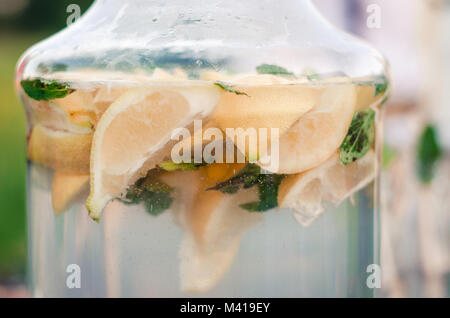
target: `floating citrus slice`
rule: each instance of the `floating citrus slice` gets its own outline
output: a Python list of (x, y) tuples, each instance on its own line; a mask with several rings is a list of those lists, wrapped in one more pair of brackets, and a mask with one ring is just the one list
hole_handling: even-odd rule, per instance
[(58, 99), (54, 99), (48, 102), (60, 108), (65, 110), (69, 114), (84, 112), (92, 112), (96, 110), (93, 105), (94, 97), (94, 91), (92, 90), (89, 91), (85, 90), (77, 90), (63, 98)]
[[(286, 131), (304, 114), (314, 107), (321, 93), (322, 89), (297, 85), (284, 85), (288, 83), (285, 79), (269, 75), (260, 75), (236, 80), (233, 84), (233, 88), (242, 94), (238, 94), (231, 92), (227, 92), (223, 94), (217, 108), (213, 113), (212, 118), (224, 132), (228, 128), (236, 129), (241, 128), (245, 131), (250, 128), (255, 129), (258, 134), (260, 128), (268, 128), (268, 138), (270, 135), (270, 128), (278, 128), (280, 136)], [(249, 153), (244, 149), (240, 149), (243, 153)]]
[(348, 131), (355, 110), (356, 96), (356, 91), (354, 85), (333, 85), (324, 89), (314, 108), (302, 116), (279, 138), (279, 161), (277, 165), (273, 166), (261, 166), (274, 173), (293, 174), (303, 172), (319, 165), (325, 161), (337, 151), (345, 137)]
[[(129, 87), (120, 86), (116, 85), (104, 85), (99, 87), (95, 95), (93, 102), (96, 112), (96, 113), (100, 115), (104, 113), (109, 106), (129, 89)], [(157, 81), (161, 82), (166, 81), (177, 81), (188, 80), (188, 74), (183, 70), (178, 68), (173, 71), (173, 74), (167, 72), (159, 68), (156, 68), (151, 76), (145, 77), (143, 79), (143, 75), (137, 75), (133, 82), (134, 85), (137, 85), (145, 79), (146, 82), (153, 81)], [(128, 76), (125, 80), (133, 80), (133, 77)]]
[(28, 155), (29, 159), (35, 162), (54, 169), (54, 170), (71, 174), (89, 174), (89, 168), (90, 152), (93, 134), (77, 134), (69, 132), (54, 130), (48, 128), (37, 124), (33, 129), (30, 138), (28, 146)]
[(302, 225), (307, 226), (309, 225), (324, 212), (328, 205), (332, 204), (337, 205), (372, 181), (375, 177), (377, 169), (376, 154), (371, 150), (362, 158), (344, 167), (340, 162), (338, 154), (333, 155), (330, 159), (318, 167), (309, 171), (295, 175), (288, 176), (282, 182), (279, 189), (278, 201), (280, 208), (287, 208), (293, 210), (296, 218)]
[(262, 214), (248, 212), (240, 208), (239, 205), (257, 199), (257, 192), (253, 189), (241, 190), (236, 194), (232, 195), (223, 193), (219, 191), (205, 191), (205, 189), (234, 175), (242, 166), (238, 164), (213, 164), (201, 169), (201, 185), (188, 215), (188, 220), (185, 237), (182, 243), (180, 251), (180, 266), (181, 290), (189, 292), (204, 292), (214, 287), (228, 270), (238, 249), (242, 235), (249, 229), (259, 223), (264, 218)]
[(53, 178), (52, 189), (52, 201), (55, 214), (58, 215), (62, 213), (67, 210), (70, 205), (75, 198), (88, 188), (89, 175), (81, 175), (67, 174), (56, 171)]
[(374, 85), (358, 85), (357, 87), (356, 85), (357, 95), (356, 110), (358, 111), (367, 109), (375, 105), (379, 102), (381, 95), (376, 96), (375, 93), (376, 89)]
[(110, 105), (128, 90), (128, 88), (122, 87), (110, 87), (105, 85), (100, 87), (97, 91), (94, 98), (93, 103), (95, 110), (96, 114), (100, 116), (107, 110)]
[(90, 111), (69, 113), (64, 109), (52, 102), (42, 101), (35, 101), (30, 99), (30, 110), (31, 122), (54, 130), (66, 131), (74, 133), (84, 134), (92, 132), (96, 119), (95, 113)]
[(103, 115), (98, 123), (94, 136), (91, 157), (91, 192), (87, 202), (87, 206), (92, 218), (98, 219), (104, 207), (111, 199), (119, 196), (134, 182), (170, 154), (170, 148), (175, 142), (170, 139), (175, 130), (190, 126), (195, 119), (199, 119), (209, 115), (217, 104), (220, 96), (219, 88), (212, 86), (181, 86), (165, 88), (151, 87), (134, 88), (130, 90), (113, 103)]

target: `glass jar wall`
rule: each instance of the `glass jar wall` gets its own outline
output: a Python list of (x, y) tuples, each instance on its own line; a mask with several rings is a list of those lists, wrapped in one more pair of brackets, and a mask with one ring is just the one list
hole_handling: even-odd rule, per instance
[(271, 297), (360, 297), (373, 296), (377, 284), (367, 284), (368, 276), (378, 263), (378, 172), (381, 108), (389, 89), (385, 61), (374, 49), (335, 29), (322, 18), (309, 1), (191, 1), (188, 6), (181, 1), (134, 1), (132, 5), (116, 0), (97, 1), (80, 20), (65, 30), (28, 50), (18, 63), (17, 86), (27, 110), (29, 126), (28, 151), (28, 200), (31, 289), (35, 296), (178, 297), (182, 296)]

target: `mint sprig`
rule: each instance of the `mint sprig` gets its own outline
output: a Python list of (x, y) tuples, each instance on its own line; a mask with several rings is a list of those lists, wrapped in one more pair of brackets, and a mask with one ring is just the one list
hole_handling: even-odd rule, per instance
[(284, 175), (270, 174), (263, 174), (258, 176), (257, 186), (258, 188), (259, 201), (249, 203), (240, 205), (240, 207), (250, 212), (264, 212), (272, 209), (278, 207), (278, 190), (282, 180), (285, 176)]
[(213, 190), (218, 190), (224, 193), (231, 194), (237, 193), (241, 189), (248, 189), (257, 186), (258, 190), (259, 201), (249, 203), (240, 205), (240, 207), (250, 212), (264, 212), (269, 210), (278, 206), (278, 189), (281, 182), (285, 175), (269, 174), (262, 174), (261, 168), (259, 166), (252, 164), (248, 164), (231, 178), (223, 182), (219, 183), (214, 187), (207, 189), (208, 191)]
[(276, 65), (270, 64), (263, 64), (256, 67), (256, 71), (260, 74), (278, 75), (285, 76), (293, 77), (295, 73), (290, 72), (286, 69), (282, 67)]
[(206, 190), (208, 191), (213, 190), (217, 190), (221, 191), (225, 193), (234, 193), (241, 188), (241, 186), (245, 189), (249, 188), (256, 184), (258, 180), (258, 176), (259, 176), (261, 172), (261, 168), (254, 164), (248, 164), (234, 175), (233, 177), (223, 182), (217, 184), (213, 187)]
[(375, 89), (374, 96), (383, 95), (385, 94), (388, 88), (389, 84), (387, 79), (385, 76), (381, 76), (375, 84)]
[(417, 149), (417, 163), (418, 165), (417, 170), (420, 181), (425, 184), (429, 184), (432, 180), (434, 176), (434, 171), (437, 163), (443, 154), (443, 150), (438, 138), (438, 135), (436, 129), (433, 125), (427, 125), (424, 129), (420, 137)]
[(349, 130), (340, 147), (340, 161), (345, 166), (361, 158), (368, 152), (372, 145), (375, 137), (375, 116), (376, 114), (374, 110), (368, 109), (368, 110), (356, 112), (352, 120)]
[(239, 91), (232, 86), (226, 83), (219, 81), (218, 81), (213, 84), (215, 85), (226, 91), (231, 93), (235, 93), (237, 95), (244, 95), (249, 97), (250, 96), (246, 93), (241, 91)]
[(43, 100), (47, 101), (60, 98), (63, 98), (75, 91), (73, 89), (69, 88), (67, 83), (62, 83), (54, 81), (50, 81), (38, 79), (35, 80), (22, 80), (21, 85), (25, 93), (31, 98), (39, 101)]
[(171, 187), (155, 178), (155, 174), (151, 171), (146, 177), (139, 180), (132, 186), (128, 190), (125, 196), (125, 199), (121, 199), (121, 202), (130, 205), (144, 204), (145, 207), (148, 213), (154, 216), (158, 216), (168, 209), (169, 209), (173, 201), (171, 194), (174, 191)]
[(204, 164), (188, 163), (179, 163), (179, 164), (172, 162), (174, 161), (168, 160), (170, 161), (165, 161), (159, 164), (158, 167), (163, 170), (166, 171), (170, 172), (175, 171), (195, 171), (199, 169), (199, 167), (203, 165)]

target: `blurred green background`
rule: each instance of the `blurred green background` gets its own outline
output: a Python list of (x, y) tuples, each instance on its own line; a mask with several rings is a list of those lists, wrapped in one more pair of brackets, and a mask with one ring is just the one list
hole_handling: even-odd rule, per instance
[(18, 282), (23, 281), (25, 272), (26, 246), (26, 215), (25, 211), (26, 155), (26, 130), (25, 113), (15, 92), (14, 85), (14, 74), (16, 62), (24, 51), (33, 44), (47, 37), (65, 27), (67, 18), (71, 14), (66, 12), (67, 6), (72, 3), (78, 4), (83, 14), (93, 1), (85, 0), (0, 0), (0, 283)]

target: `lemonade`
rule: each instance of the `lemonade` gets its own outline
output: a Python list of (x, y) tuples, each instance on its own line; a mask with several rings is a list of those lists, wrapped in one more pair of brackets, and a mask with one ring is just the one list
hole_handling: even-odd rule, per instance
[[(377, 262), (376, 250), (364, 250), (361, 246), (374, 239), (373, 225), (378, 216), (373, 196), (377, 194), (375, 181), (378, 171), (377, 146), (377, 123), (382, 103), (388, 92), (387, 79), (378, 77), (353, 79), (342, 76), (297, 76), (275, 65), (260, 65), (254, 74), (221, 74), (209, 69), (195, 79), (179, 68), (170, 72), (156, 69), (150, 74), (129, 75), (88, 69), (70, 73), (53, 73), (49, 78), (28, 78), (21, 82), (30, 123), (28, 146), (29, 172), (30, 222), (33, 293), (38, 296), (278, 296), (369, 296), (374, 292), (366, 286), (366, 267)], [(82, 289), (66, 289), (66, 266), (76, 263), (83, 271)]]

